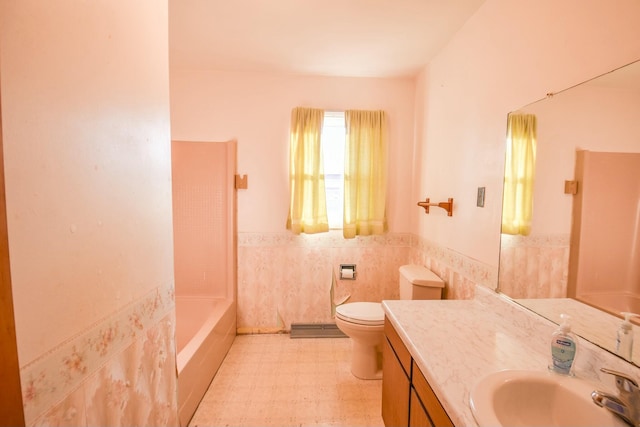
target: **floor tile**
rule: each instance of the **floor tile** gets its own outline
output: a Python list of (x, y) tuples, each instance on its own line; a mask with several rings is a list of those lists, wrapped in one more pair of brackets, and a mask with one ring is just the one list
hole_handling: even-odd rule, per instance
[(350, 374), (351, 341), (347, 338), (301, 338), (291, 339), (288, 334), (238, 335), (189, 424), (192, 427), (217, 426), (289, 426), (293, 427), (330, 426), (384, 426), (381, 416), (381, 380), (361, 380)]

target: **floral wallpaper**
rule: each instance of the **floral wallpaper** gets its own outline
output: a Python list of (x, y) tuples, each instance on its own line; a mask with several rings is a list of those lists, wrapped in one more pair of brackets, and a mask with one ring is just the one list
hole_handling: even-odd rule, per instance
[(481, 285), (495, 290), (497, 282), (497, 268), (492, 267), (447, 248), (438, 245), (420, 237), (414, 236), (412, 242), (411, 263), (425, 266), (434, 272), (445, 281), (444, 299), (473, 299), (476, 285)]
[[(238, 332), (243, 333), (270, 332), (290, 329), (292, 323), (324, 323), (333, 321), (331, 310), (331, 295), (332, 275), (336, 275), (332, 302), (378, 301), (398, 298), (399, 266), (410, 263), (425, 265), (446, 281), (445, 297), (449, 299), (467, 299), (473, 297), (475, 284), (482, 284), (495, 289), (497, 274), (495, 269), (407, 233), (390, 233), (380, 236), (358, 237), (346, 241), (338, 230), (327, 233), (297, 236), (289, 232), (277, 233), (238, 233)], [(356, 280), (339, 280), (339, 264), (356, 264)]]
[(570, 246), (570, 234), (535, 236), (514, 236), (502, 234), (501, 239), (500, 268), (500, 291), (514, 298), (558, 298), (567, 296), (568, 270)]
[[(364, 237), (344, 240), (340, 231), (327, 233), (297, 236), (289, 232), (277, 233), (238, 233), (238, 332), (272, 332), (278, 330), (289, 330), (292, 322), (323, 323), (332, 321), (330, 296), (333, 276), (335, 272), (334, 302), (344, 301), (348, 297), (350, 301), (379, 301), (385, 298), (397, 297), (398, 280), (397, 275), (398, 268), (408, 260), (411, 236), (404, 234)], [(356, 264), (356, 280), (339, 280), (339, 264)]]
[(31, 362), (21, 368), (21, 375), (26, 425), (49, 425), (53, 426), (72, 425), (106, 425), (113, 426), (136, 425), (177, 425), (175, 345), (175, 316), (173, 287), (158, 288), (135, 302)]

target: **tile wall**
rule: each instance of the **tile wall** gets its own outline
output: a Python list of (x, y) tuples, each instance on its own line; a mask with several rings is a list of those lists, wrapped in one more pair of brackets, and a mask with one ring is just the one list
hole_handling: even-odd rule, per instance
[(356, 264), (357, 280), (334, 280), (333, 302), (337, 304), (349, 296), (348, 302), (365, 301), (378, 301), (398, 298), (399, 266), (410, 263), (426, 265), (446, 281), (445, 297), (449, 299), (468, 299), (473, 297), (475, 283), (495, 288), (497, 273), (496, 269), (408, 233), (389, 233), (382, 236), (359, 237), (346, 241), (337, 230), (328, 233), (296, 236), (288, 232), (278, 233), (238, 233), (238, 329), (239, 333), (271, 332), (290, 329), (292, 323), (325, 323), (333, 321), (331, 309), (332, 274), (338, 275), (339, 265), (345, 263)]
[(570, 238), (569, 234), (525, 236), (513, 236), (502, 234), (501, 239), (500, 270), (500, 291), (514, 298), (558, 298), (567, 296), (568, 269)]

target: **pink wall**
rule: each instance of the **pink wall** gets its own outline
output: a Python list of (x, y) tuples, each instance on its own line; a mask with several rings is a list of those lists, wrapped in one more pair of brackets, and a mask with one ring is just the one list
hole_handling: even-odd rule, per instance
[(27, 424), (112, 425), (168, 424), (176, 422), (171, 206), (167, 2), (153, 0), (96, 2), (26, 0), (0, 3), (2, 103), (9, 240), (18, 347)]
[(296, 105), (336, 110), (353, 109), (385, 109), (389, 115), (390, 148), (389, 227), (392, 232), (409, 232), (409, 211), (406, 207), (416, 203), (410, 197), (413, 127), (414, 82), (408, 79), (371, 79), (318, 77), (256, 73), (171, 69), (171, 102), (172, 136), (173, 140), (222, 141), (234, 139), (238, 141), (238, 173), (249, 175), (249, 189), (238, 192), (238, 232), (282, 232), (286, 222), (288, 206), (288, 134), (291, 111)]
[[(640, 3), (634, 0), (617, 1), (614, 7), (608, 2), (558, 1), (515, 2), (508, 0), (488, 0), (419, 76), (417, 98), (418, 167), (412, 181), (419, 184), (413, 190), (414, 197), (430, 196), (433, 200), (454, 197), (456, 206), (453, 217), (428, 215), (413, 210), (411, 221), (420, 236), (478, 261), (497, 267), (499, 246), (505, 127), (507, 113), (544, 96), (640, 58), (640, 35), (636, 18), (640, 13)], [(486, 186), (485, 208), (476, 208), (476, 188)]]

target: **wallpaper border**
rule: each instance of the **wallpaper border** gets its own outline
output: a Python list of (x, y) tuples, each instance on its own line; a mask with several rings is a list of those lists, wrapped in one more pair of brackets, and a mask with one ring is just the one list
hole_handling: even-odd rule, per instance
[(136, 301), (131, 302), (103, 320), (97, 322), (91, 327), (44, 353), (36, 359), (21, 367), (21, 379), (25, 420), (33, 420), (47, 411), (79, 387), (84, 380), (89, 377), (136, 340), (144, 336), (149, 329), (153, 327), (174, 310), (175, 304), (174, 287), (172, 283), (163, 287), (157, 287)]

